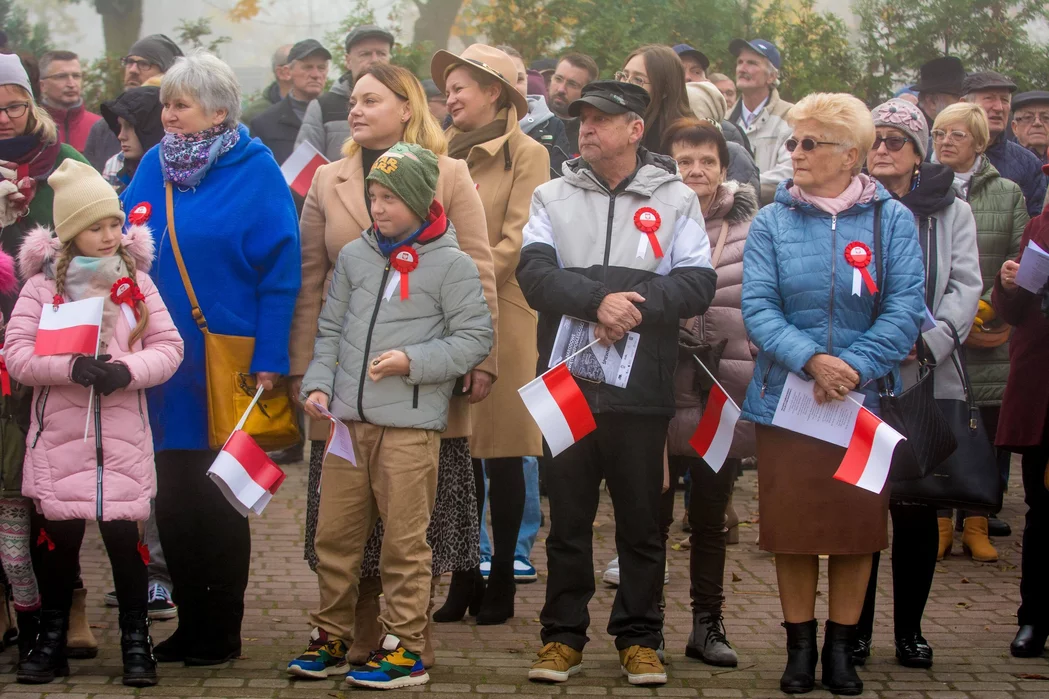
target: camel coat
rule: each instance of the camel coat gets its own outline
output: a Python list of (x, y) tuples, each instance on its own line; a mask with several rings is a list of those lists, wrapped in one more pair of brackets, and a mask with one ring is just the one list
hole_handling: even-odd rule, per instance
[[(473, 432), (470, 443), (471, 453), (475, 458), (494, 458), (542, 455), (542, 435), (516, 391), (535, 377), (538, 360), (537, 337), (537, 317), (524, 298), (515, 275), (521, 252), (524, 225), (527, 223), (534, 189), (549, 179), (549, 157), (546, 149), (521, 131), (515, 109), (510, 107), (506, 132), (496, 139), (473, 147), (465, 160), (484, 206), (489, 241), (494, 261), (500, 313), (497, 322), (497, 334), (501, 339), (497, 351), (500, 380), (493, 385), (491, 395), (473, 409)], [(459, 131), (453, 126), (446, 133), (450, 141)]]
[[(312, 359), (320, 312), (336, 261), (343, 247), (359, 237), (372, 223), (365, 201), (364, 176), (360, 151), (354, 155), (323, 166), (318, 169), (306, 199), (300, 222), (300, 233), (302, 252), (302, 284), (292, 320), (290, 346), (290, 376), (303, 375)], [(493, 257), (485, 231), (485, 213), (470, 173), (464, 163), (444, 156), (438, 156), (439, 176), (435, 199), (444, 206), (449, 220), (455, 228), (460, 248), (470, 256), (477, 266), (487, 302), (492, 315), (493, 327), (497, 328), (496, 277), (493, 270)], [(441, 438), (459, 438), (471, 435), (470, 406), (466, 397), (453, 397), (449, 409), (448, 426)], [(492, 352), (477, 368), (498, 376), (497, 354), (498, 336), (497, 330)], [(329, 426), (316, 423), (311, 426), (311, 439), (327, 439)]]

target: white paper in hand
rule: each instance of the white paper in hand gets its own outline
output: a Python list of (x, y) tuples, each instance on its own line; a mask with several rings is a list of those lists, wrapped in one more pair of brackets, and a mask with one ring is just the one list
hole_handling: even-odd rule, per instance
[(1015, 279), (1017, 285), (1033, 293), (1039, 293), (1049, 280), (1049, 254), (1032, 240), (1028, 244), (1023, 254), (1018, 272)]
[(331, 454), (344, 459), (356, 466), (356, 458), (351, 436), (348, 427), (340, 420), (333, 415), (324, 407), (313, 401), (309, 402), (332, 423), (331, 429), (325, 451), (325, 456)]
[(857, 402), (832, 400), (821, 405), (816, 403), (814, 395), (815, 381), (806, 381), (789, 372), (772, 423), (773, 425), (843, 447), (848, 447), (851, 441), (856, 421), (864, 399), (864, 395), (854, 392), (849, 394)]

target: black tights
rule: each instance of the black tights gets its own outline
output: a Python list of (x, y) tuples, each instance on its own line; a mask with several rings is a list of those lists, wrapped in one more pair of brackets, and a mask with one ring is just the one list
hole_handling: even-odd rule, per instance
[[(488, 494), (492, 527), (492, 563), (493, 571), (498, 566), (509, 566), (511, 571), (524, 507), (525, 489), (522, 457), (484, 459), (488, 478)], [(482, 471), (482, 459), (473, 459), (475, 482), (478, 498), (478, 517), (481, 527), (485, 526), (482, 516), (484, 503), (484, 481)]]
[[(936, 507), (927, 505), (891, 503), (890, 508), (893, 528), (892, 553), (892, 568), (894, 611), (894, 632), (897, 637), (912, 633), (920, 633), (922, 617), (929, 595), (935, 570), (938, 550), (938, 528)], [(880, 551), (873, 554), (871, 575), (859, 624), (861, 634), (870, 635), (873, 628)]]

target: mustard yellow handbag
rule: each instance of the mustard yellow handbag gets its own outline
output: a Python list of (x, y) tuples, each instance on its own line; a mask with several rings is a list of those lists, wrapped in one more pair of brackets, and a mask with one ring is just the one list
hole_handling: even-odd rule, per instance
[[(250, 370), (255, 341), (252, 337), (215, 334), (210, 332), (192, 285), (178, 244), (174, 222), (172, 184), (166, 182), (166, 200), (168, 232), (184, 286), (191, 304), (193, 317), (204, 337), (206, 358), (207, 403), (210, 447), (216, 450), (221, 449), (235, 428), (241, 416), (251, 403), (256, 392), (256, 381)], [(263, 393), (257, 405), (258, 409), (251, 412), (243, 428), (265, 451), (277, 451), (301, 442), (297, 417), (282, 379), (272, 390)]]

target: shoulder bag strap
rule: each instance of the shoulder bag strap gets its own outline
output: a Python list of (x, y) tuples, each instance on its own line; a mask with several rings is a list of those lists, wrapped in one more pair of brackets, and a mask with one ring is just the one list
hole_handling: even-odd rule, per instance
[(720, 235), (712, 256), (712, 267), (716, 270), (724, 249), (726, 238), (727, 238), (729, 225), (727, 219), (722, 222)]
[(970, 429), (974, 431), (977, 427), (977, 421), (979, 414), (979, 409), (976, 404), (963, 352), (959, 334), (953, 325), (950, 321), (945, 321), (952, 334), (955, 349), (951, 356), (953, 362), (962, 382), (970, 414)]
[(201, 310), (184, 262), (177, 239), (173, 209), (173, 187), (170, 181), (165, 183), (165, 191), (168, 231), (173, 251), (187, 295), (191, 304), (192, 315), (202, 333), (207, 331), (207, 322)]

